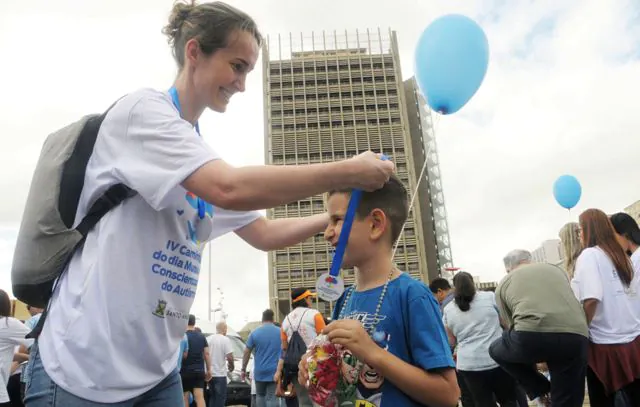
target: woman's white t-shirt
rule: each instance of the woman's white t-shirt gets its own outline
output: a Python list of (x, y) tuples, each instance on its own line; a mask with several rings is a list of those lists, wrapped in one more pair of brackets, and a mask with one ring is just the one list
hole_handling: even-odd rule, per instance
[(317, 329), (318, 324), (316, 320), (323, 317), (319, 311), (305, 307), (298, 307), (291, 311), (283, 321), (281, 329), (286, 334), (288, 343), (289, 342), (294, 331), (297, 330), (307, 346), (318, 336)]
[(22, 345), (28, 347), (33, 343), (33, 339), (25, 339), (25, 337), (31, 330), (18, 320), (11, 317), (0, 317), (0, 377), (2, 381), (0, 384), (0, 403), (4, 403), (10, 401), (7, 391), (7, 386), (11, 373), (10, 371), (13, 358), (17, 346)]
[(77, 224), (97, 197), (114, 184), (123, 183), (139, 193), (107, 214), (87, 237), (83, 247), (75, 253), (53, 296), (50, 311), (39, 341), (39, 348), (44, 368), (55, 383), (72, 394), (95, 402), (110, 403), (119, 402), (139, 396), (159, 383), (175, 369), (179, 344), (184, 334), (199, 278), (203, 243), (249, 224), (260, 216), (258, 212), (240, 212), (225, 210), (206, 204), (206, 216), (200, 220), (196, 197), (181, 186), (182, 182), (197, 169), (206, 163), (220, 158), (204, 141), (189, 123), (181, 118), (168, 93), (145, 89), (126, 96), (111, 109), (101, 126), (93, 154), (89, 161), (76, 219)]
[(619, 278), (613, 262), (603, 250), (596, 246), (583, 250), (577, 260), (574, 276), (571, 285), (575, 295), (582, 302), (588, 299), (598, 300), (598, 304), (593, 318), (589, 327), (591, 341), (598, 344), (621, 344), (630, 342), (640, 335), (640, 278), (636, 266), (634, 276), (629, 287), (625, 287)]
[(446, 305), (443, 311), (443, 322), (457, 339), (457, 359), (456, 366), (458, 370), (467, 371), (482, 371), (492, 369), (499, 365), (489, 356), (489, 347), (493, 341), (501, 337), (502, 331), (495, 299), (495, 294), (491, 292), (478, 291), (471, 302), (469, 311), (461, 311), (454, 300)]
[(634, 268), (634, 272), (638, 273), (637, 272), (640, 270), (640, 248), (638, 248), (632, 253), (631, 258), (632, 263)]

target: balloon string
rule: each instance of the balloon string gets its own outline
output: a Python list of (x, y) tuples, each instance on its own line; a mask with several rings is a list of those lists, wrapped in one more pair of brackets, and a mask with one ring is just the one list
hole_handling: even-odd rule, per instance
[[(425, 152), (425, 159), (422, 168), (418, 177), (416, 185), (413, 192), (408, 211), (410, 214), (415, 202), (416, 198), (418, 195), (418, 190), (422, 181), (424, 177), (425, 170), (427, 169), (429, 153), (430, 153), (430, 143)], [(431, 127), (432, 134), (435, 139), (436, 136), (436, 128), (440, 120), (441, 114), (436, 113), (436, 117)], [(395, 258), (396, 252), (401, 239), (398, 239), (395, 244), (392, 254), (392, 259)], [(402, 227), (399, 236), (402, 236), (402, 234), (408, 221), (408, 217)], [(429, 114), (432, 118), (431, 110), (429, 110)]]

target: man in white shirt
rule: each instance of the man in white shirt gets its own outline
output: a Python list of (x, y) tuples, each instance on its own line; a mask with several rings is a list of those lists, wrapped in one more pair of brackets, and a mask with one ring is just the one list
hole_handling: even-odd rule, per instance
[(212, 371), (212, 377), (209, 388), (209, 407), (224, 407), (226, 402), (227, 388), (227, 368), (230, 373), (234, 370), (234, 361), (232, 345), (230, 339), (226, 336), (227, 332), (227, 323), (223, 321), (216, 324), (216, 335), (210, 335), (207, 339), (210, 356), (210, 364)]

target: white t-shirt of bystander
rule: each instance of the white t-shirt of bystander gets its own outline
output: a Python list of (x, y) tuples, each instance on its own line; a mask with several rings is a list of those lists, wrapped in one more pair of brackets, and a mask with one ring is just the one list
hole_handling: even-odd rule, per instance
[(489, 356), (489, 348), (492, 342), (501, 337), (502, 332), (494, 292), (477, 291), (471, 303), (469, 311), (462, 311), (454, 301), (449, 302), (443, 309), (443, 323), (457, 339), (457, 369), (464, 371), (483, 371), (495, 368), (499, 365)]
[(632, 263), (634, 268), (634, 271), (636, 274), (640, 272), (640, 248), (638, 248), (632, 253), (631, 258)]
[(88, 163), (76, 219), (77, 225), (97, 197), (114, 184), (123, 183), (138, 193), (109, 212), (88, 235), (84, 244), (73, 256), (53, 295), (47, 320), (39, 340), (40, 355), (46, 372), (57, 385), (74, 395), (94, 402), (117, 403), (137, 397), (156, 386), (176, 368), (180, 342), (184, 334), (198, 283), (204, 243), (249, 224), (260, 217), (260, 213), (224, 210), (203, 202), (182, 187), (182, 182), (203, 164), (221, 158), (201, 138), (190, 123), (182, 119), (168, 92), (145, 89), (130, 94), (119, 101), (108, 113), (100, 129), (93, 153)]
[(318, 332), (324, 328), (324, 320), (321, 313), (317, 310), (305, 307), (298, 307), (291, 311), (283, 320), (281, 330), (286, 337), (287, 342), (289, 342), (293, 334), (296, 329), (307, 346), (318, 336)]
[(575, 271), (571, 286), (577, 298), (582, 302), (588, 299), (594, 299), (598, 301), (594, 316), (589, 327), (591, 341), (598, 344), (622, 344), (631, 342), (640, 335), (640, 278), (636, 272), (629, 287), (625, 287), (619, 277), (613, 262), (603, 250), (597, 246), (584, 249), (577, 260)]
[(7, 391), (7, 386), (9, 379), (11, 366), (16, 348), (22, 345), (28, 347), (32, 345), (34, 339), (26, 339), (25, 337), (31, 330), (18, 320), (11, 317), (2, 317), (0, 320), (0, 377), (2, 381), (0, 384), (0, 403), (4, 403), (10, 401)]
[(227, 363), (227, 356), (230, 355), (233, 357), (233, 350), (231, 340), (224, 335), (218, 334), (208, 336), (207, 339), (211, 361), (212, 377), (226, 377), (228, 372)]

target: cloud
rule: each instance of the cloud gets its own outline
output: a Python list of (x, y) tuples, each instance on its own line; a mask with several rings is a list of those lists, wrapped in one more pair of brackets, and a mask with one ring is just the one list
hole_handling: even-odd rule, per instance
[[(559, 228), (589, 206), (616, 212), (639, 198), (635, 186), (637, 153), (640, 149), (640, 118), (634, 110), (640, 89), (640, 23), (638, 3), (630, 0), (507, 1), (491, 0), (458, 2), (415, 0), (377, 1), (365, 0), (327, 0), (320, 4), (289, 0), (238, 0), (229, 2), (255, 17), (265, 34), (310, 37), (310, 31), (349, 32), (392, 28), (397, 31), (403, 77), (412, 75), (414, 46), (420, 33), (432, 19), (449, 12), (465, 13), (481, 23), (489, 39), (491, 54), (488, 76), (475, 98), (457, 114), (438, 119), (437, 135), (455, 264), (486, 280), (502, 277), (502, 255), (515, 247), (534, 249), (542, 240), (555, 237)], [(0, 2), (0, 49), (10, 62), (0, 64), (4, 96), (0, 100), (3, 147), (0, 151), (0, 188), (6, 192), (0, 206), (0, 222), (11, 235), (0, 234), (0, 284), (7, 284), (12, 245), (35, 162), (45, 135), (85, 114), (103, 110), (117, 98), (140, 87), (168, 88), (176, 72), (166, 41), (160, 32), (173, 2), (168, 0), (56, 1)], [(241, 328), (245, 318), (256, 320), (268, 302), (266, 257), (232, 235), (213, 243), (213, 287), (221, 286), (233, 328)], [(206, 140), (234, 165), (261, 164), (264, 158), (262, 73), (260, 63), (249, 79), (246, 93), (235, 96), (226, 115), (206, 113), (200, 123)], [(552, 199), (551, 186), (556, 177), (565, 173), (575, 174), (583, 184), (584, 198), (572, 213), (561, 209)], [(203, 274), (193, 310), (202, 317), (207, 315), (207, 278)]]

